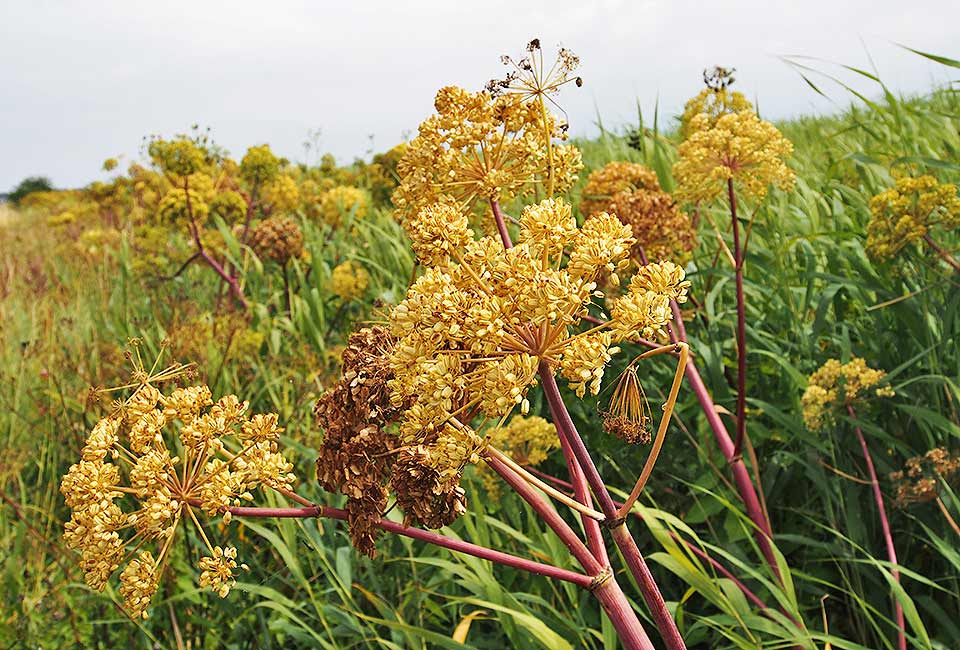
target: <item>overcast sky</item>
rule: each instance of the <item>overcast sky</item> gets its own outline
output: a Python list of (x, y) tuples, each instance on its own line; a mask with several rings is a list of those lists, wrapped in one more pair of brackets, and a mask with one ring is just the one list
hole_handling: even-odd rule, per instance
[[(443, 2), (312, 2), (287, 0), (60, 2), (49, 0), (0, 0), (0, 192), (31, 174), (47, 175), (60, 187), (79, 186), (104, 175), (98, 169), (105, 158), (122, 154), (125, 163), (137, 158), (142, 136), (183, 132), (193, 123), (211, 127), (215, 140), (237, 157), (250, 145), (266, 142), (293, 161), (305, 158), (302, 145), (311, 130), (321, 129), (320, 147), (346, 163), (372, 148), (383, 151), (399, 141), (430, 113), (435, 89), (452, 83), (479, 90), (487, 79), (503, 74), (499, 54), (518, 54), (530, 37), (538, 36), (550, 52), (560, 42), (581, 56), (584, 87), (563, 93), (574, 135), (595, 133), (597, 111), (609, 128), (635, 121), (637, 100), (650, 113), (658, 97), (662, 112), (675, 115), (685, 99), (701, 88), (701, 69), (716, 64), (738, 68), (736, 87), (757, 101), (766, 118), (836, 109), (816, 95), (780, 56), (803, 55), (869, 68), (873, 64), (892, 88), (911, 93), (960, 77), (960, 70), (945, 68), (898, 48), (896, 42), (960, 60), (960, 3), (890, 0), (719, 1), (657, 0), (554, 1), (450, 0)], [(841, 106), (849, 98), (827, 83)]]

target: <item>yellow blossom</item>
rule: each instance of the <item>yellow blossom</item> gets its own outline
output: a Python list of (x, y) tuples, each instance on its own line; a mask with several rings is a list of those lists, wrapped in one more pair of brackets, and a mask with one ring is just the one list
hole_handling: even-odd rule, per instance
[[(146, 618), (150, 602), (169, 557), (172, 540), (181, 522), (196, 521), (193, 508), (214, 516), (237, 504), (254, 499), (250, 491), (257, 487), (291, 490), (295, 481), (292, 464), (279, 452), (277, 415), (246, 415), (247, 403), (228, 395), (214, 404), (208, 386), (183, 387), (164, 395), (139, 368), (140, 383), (132, 395), (118, 406), (115, 413), (100, 420), (89, 434), (79, 462), (71, 466), (61, 483), (61, 491), (72, 515), (64, 528), (64, 539), (69, 547), (80, 552), (80, 564), (89, 586), (102, 591), (114, 573), (122, 566), (120, 593), (130, 616)], [(213, 557), (201, 562), (201, 586), (213, 586), (222, 597), (230, 589), (236, 549), (209, 546), (206, 533), (200, 533)], [(171, 454), (171, 444), (179, 432), (183, 457)], [(175, 369), (160, 376), (173, 377)]]
[[(813, 431), (821, 430), (835, 422), (837, 409), (855, 402), (887, 376), (884, 371), (869, 368), (863, 358), (854, 357), (850, 362), (843, 364), (835, 359), (830, 359), (809, 377), (807, 387), (801, 400), (803, 417), (806, 426)], [(876, 396), (887, 397), (895, 395), (893, 389), (888, 386), (880, 386), (873, 391)]]
[(360, 265), (352, 261), (347, 261), (335, 267), (332, 272), (330, 284), (332, 292), (344, 302), (355, 300), (363, 296), (369, 284), (369, 273)]
[(704, 112), (694, 117), (690, 124), (691, 134), (678, 148), (679, 159), (672, 169), (679, 184), (677, 195), (689, 202), (708, 201), (725, 192), (728, 179), (732, 179), (745, 196), (762, 200), (771, 184), (786, 190), (793, 186), (795, 175), (783, 162), (792, 152), (793, 146), (771, 123), (761, 120), (751, 110), (722, 114), (711, 127), (711, 116)]
[(897, 180), (895, 186), (879, 193), (870, 200), (871, 219), (867, 227), (866, 251), (876, 261), (886, 261), (894, 257), (905, 247), (927, 235), (931, 228), (938, 227), (948, 230), (960, 228), (960, 200), (955, 184), (940, 183), (933, 176), (925, 175), (917, 177), (904, 177)]

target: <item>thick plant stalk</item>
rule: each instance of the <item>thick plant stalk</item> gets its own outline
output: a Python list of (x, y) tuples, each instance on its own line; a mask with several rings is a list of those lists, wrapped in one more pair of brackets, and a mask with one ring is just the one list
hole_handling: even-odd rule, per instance
[(548, 525), (567, 547), (571, 553), (580, 563), (588, 574), (595, 575), (601, 572), (604, 567), (589, 551), (585, 545), (557, 512), (527, 483), (518, 475), (511, 471), (509, 467), (494, 457), (487, 457), (485, 460), (489, 467), (499, 474), (521, 498), (531, 505), (541, 519)]
[(738, 456), (741, 452), (746, 429), (745, 397), (746, 365), (746, 344), (745, 299), (743, 285), (744, 250), (740, 243), (739, 226), (736, 199), (732, 177), (727, 180), (728, 198), (731, 215), (735, 265), (736, 310), (737, 316), (736, 332), (737, 358), (736, 442), (734, 448), (734, 456)]
[(695, 361), (691, 360), (687, 365), (686, 376), (690, 386), (697, 398), (712, 430), (716, 441), (730, 468), (739, 494), (749, 517), (756, 527), (754, 535), (762, 554), (778, 579), (782, 581), (778, 563), (770, 542), (772, 537), (770, 525), (763, 509), (753, 482), (742, 456), (735, 454), (735, 445), (720, 417), (698, 370)]
[(487, 463), (493, 469), (526, 501), (534, 508), (537, 513), (568, 547), (584, 568), (594, 579), (589, 588), (594, 594), (617, 631), (618, 637), (626, 650), (652, 650), (653, 646), (608, 566), (601, 564), (588, 550), (560, 516), (522, 478), (515, 474), (504, 464), (495, 458), (488, 458)]
[[(593, 507), (593, 499), (582, 469), (577, 461), (569, 442), (564, 436), (559, 436), (562, 450), (566, 463), (575, 498), (580, 502), (590, 507)], [(595, 557), (606, 565), (609, 561), (599, 522), (591, 518), (581, 517), (582, 523), (584, 527), (588, 546)]]
[(235, 298), (239, 303), (243, 309), (247, 309), (247, 303), (236, 279), (226, 272), (226, 271), (203, 247), (198, 228), (193, 217), (193, 213), (189, 193), (189, 183), (188, 178), (184, 177), (184, 183), (185, 201), (190, 222), (192, 234), (200, 257), (220, 276), (222, 280), (228, 284)]
[(552, 413), (555, 425), (561, 438), (567, 439), (602, 512), (607, 517), (613, 538), (624, 557), (628, 567), (635, 579), (660, 633), (670, 650), (685, 650), (685, 644), (667, 607), (658, 586), (652, 576), (632, 536), (627, 529), (622, 518), (617, 519), (617, 507), (609, 494), (599, 473), (563, 402), (551, 367), (545, 362), (540, 362), (539, 376)]
[[(882, 532), (886, 546), (888, 560), (891, 564), (891, 572), (895, 581), (900, 584), (900, 575), (895, 547), (887, 514), (873, 461), (867, 442), (859, 425), (855, 423), (855, 431), (861, 446), (880, 520)], [(907, 650), (906, 632), (904, 614), (902, 606), (898, 600), (894, 597), (894, 606), (895, 620), (898, 627), (898, 650)], [(852, 406), (848, 405), (847, 409), (850, 416), (856, 420), (856, 415)]]

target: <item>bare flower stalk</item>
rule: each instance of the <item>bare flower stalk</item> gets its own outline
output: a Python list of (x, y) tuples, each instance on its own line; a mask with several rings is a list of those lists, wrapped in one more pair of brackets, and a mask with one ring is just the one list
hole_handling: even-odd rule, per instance
[(184, 180), (184, 187), (186, 206), (191, 228), (191, 233), (198, 250), (199, 255), (217, 274), (230, 288), (233, 295), (242, 308), (246, 309), (247, 304), (242, 291), (236, 278), (225, 270), (204, 248), (200, 238), (199, 229), (194, 218), (193, 212), (190, 199), (189, 180), (185, 175)]
[(528, 485), (517, 475), (511, 472), (506, 466), (495, 459), (489, 459), (488, 463), (537, 513), (568, 547), (584, 568), (593, 578), (590, 589), (597, 598), (616, 630), (625, 650), (652, 650), (653, 646), (617, 582), (610, 567), (602, 564), (590, 552), (556, 512)]
[(679, 361), (654, 442), (649, 455), (638, 480), (626, 501), (617, 511), (618, 518), (625, 517), (630, 511), (647, 482), (662, 448), (679, 392), (689, 354), (689, 346), (685, 343), (679, 342), (672, 345), (659, 347), (640, 355), (639, 360), (667, 352), (675, 352), (679, 354)]

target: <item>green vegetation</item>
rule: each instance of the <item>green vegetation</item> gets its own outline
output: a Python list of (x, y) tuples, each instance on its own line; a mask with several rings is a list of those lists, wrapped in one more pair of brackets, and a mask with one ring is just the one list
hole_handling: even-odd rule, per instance
[[(135, 337), (147, 359), (162, 353), (197, 364), (199, 378), (217, 395), (236, 393), (256, 412), (276, 412), (286, 430), (282, 441), (301, 481), (297, 492), (311, 501), (340, 505), (314, 481), (316, 449), (323, 437), (313, 418), (314, 401), (338, 378), (338, 357), (354, 324), (379, 321), (406, 294), (415, 258), (388, 202), (397, 156), (383, 155), (378, 167), (287, 169), (301, 189), (312, 181), (320, 199), (291, 202), (290, 213), (302, 232), (304, 253), (281, 263), (243, 254), (243, 238), (228, 219), (213, 213), (206, 226), (225, 265), (242, 269), (242, 293), (250, 307), (241, 311), (208, 267), (196, 262), (171, 278), (191, 253), (191, 237), (182, 229), (157, 234), (104, 198), (103, 188), (32, 195), (1, 227), (0, 296), (0, 643), (3, 647), (110, 648), (616, 648), (614, 630), (586, 591), (403, 538), (382, 537), (375, 560), (356, 554), (344, 527), (320, 519), (234, 522), (233, 533), (250, 567), (226, 601), (197, 588), (193, 574), (201, 541), (182, 538), (146, 621), (129, 621), (114, 587), (92, 592), (61, 538), (68, 512), (59, 493), (60, 478), (77, 459), (87, 433), (109, 407), (109, 398), (88, 389), (123, 384), (130, 368), (123, 351)], [(938, 449), (956, 452), (960, 430), (960, 275), (921, 239), (881, 264), (865, 250), (872, 198), (906, 175), (930, 174), (943, 183), (960, 184), (960, 93), (942, 88), (922, 97), (899, 98), (879, 85), (885, 101), (858, 103), (836, 116), (801, 119), (777, 125), (795, 149), (788, 163), (797, 178), (794, 190), (775, 190), (740, 216), (749, 244), (744, 265), (747, 333), (747, 465), (760, 480), (783, 581), (768, 567), (697, 398), (684, 383), (661, 458), (630, 522), (689, 648), (897, 648), (893, 600), (903, 608), (909, 648), (951, 649), (960, 637), (960, 499), (944, 472), (891, 479), (910, 459)], [(697, 210), (698, 244), (686, 269), (692, 300), (683, 306), (691, 353), (729, 431), (735, 431), (737, 368), (734, 274), (723, 247), (733, 246), (726, 206)], [(514, 493), (489, 495), (489, 477), (472, 467), (464, 477), (469, 509), (446, 534), (576, 570), (566, 548)], [(806, 428), (801, 401), (809, 376), (829, 359), (857, 358), (882, 371), (895, 396), (870, 400), (817, 432)], [(672, 191), (678, 135), (655, 122), (580, 143), (585, 167), (570, 197), (574, 206), (589, 173), (611, 161), (641, 162), (656, 171), (663, 190)], [(632, 485), (647, 455), (602, 432), (597, 414), (611, 398), (606, 388), (599, 397), (572, 401), (572, 413), (612, 486)], [(869, 442), (890, 520), (901, 578), (895, 581), (856, 429), (859, 425)], [(658, 358), (637, 366), (651, 406), (665, 402), (675, 366)], [(359, 187), (370, 205), (325, 202), (338, 218), (309, 214), (334, 187)], [(335, 287), (333, 270), (346, 261), (365, 269), (369, 285), (358, 293)], [(557, 450), (537, 469), (565, 478), (563, 456)], [(960, 247), (957, 229), (937, 232), (937, 242), (947, 253)], [(626, 573), (620, 581), (644, 621), (649, 616)], [(530, 413), (550, 416), (539, 389), (533, 389)], [(606, 371), (614, 379), (628, 362), (627, 354)], [(925, 493), (912, 479), (933, 478)]]

